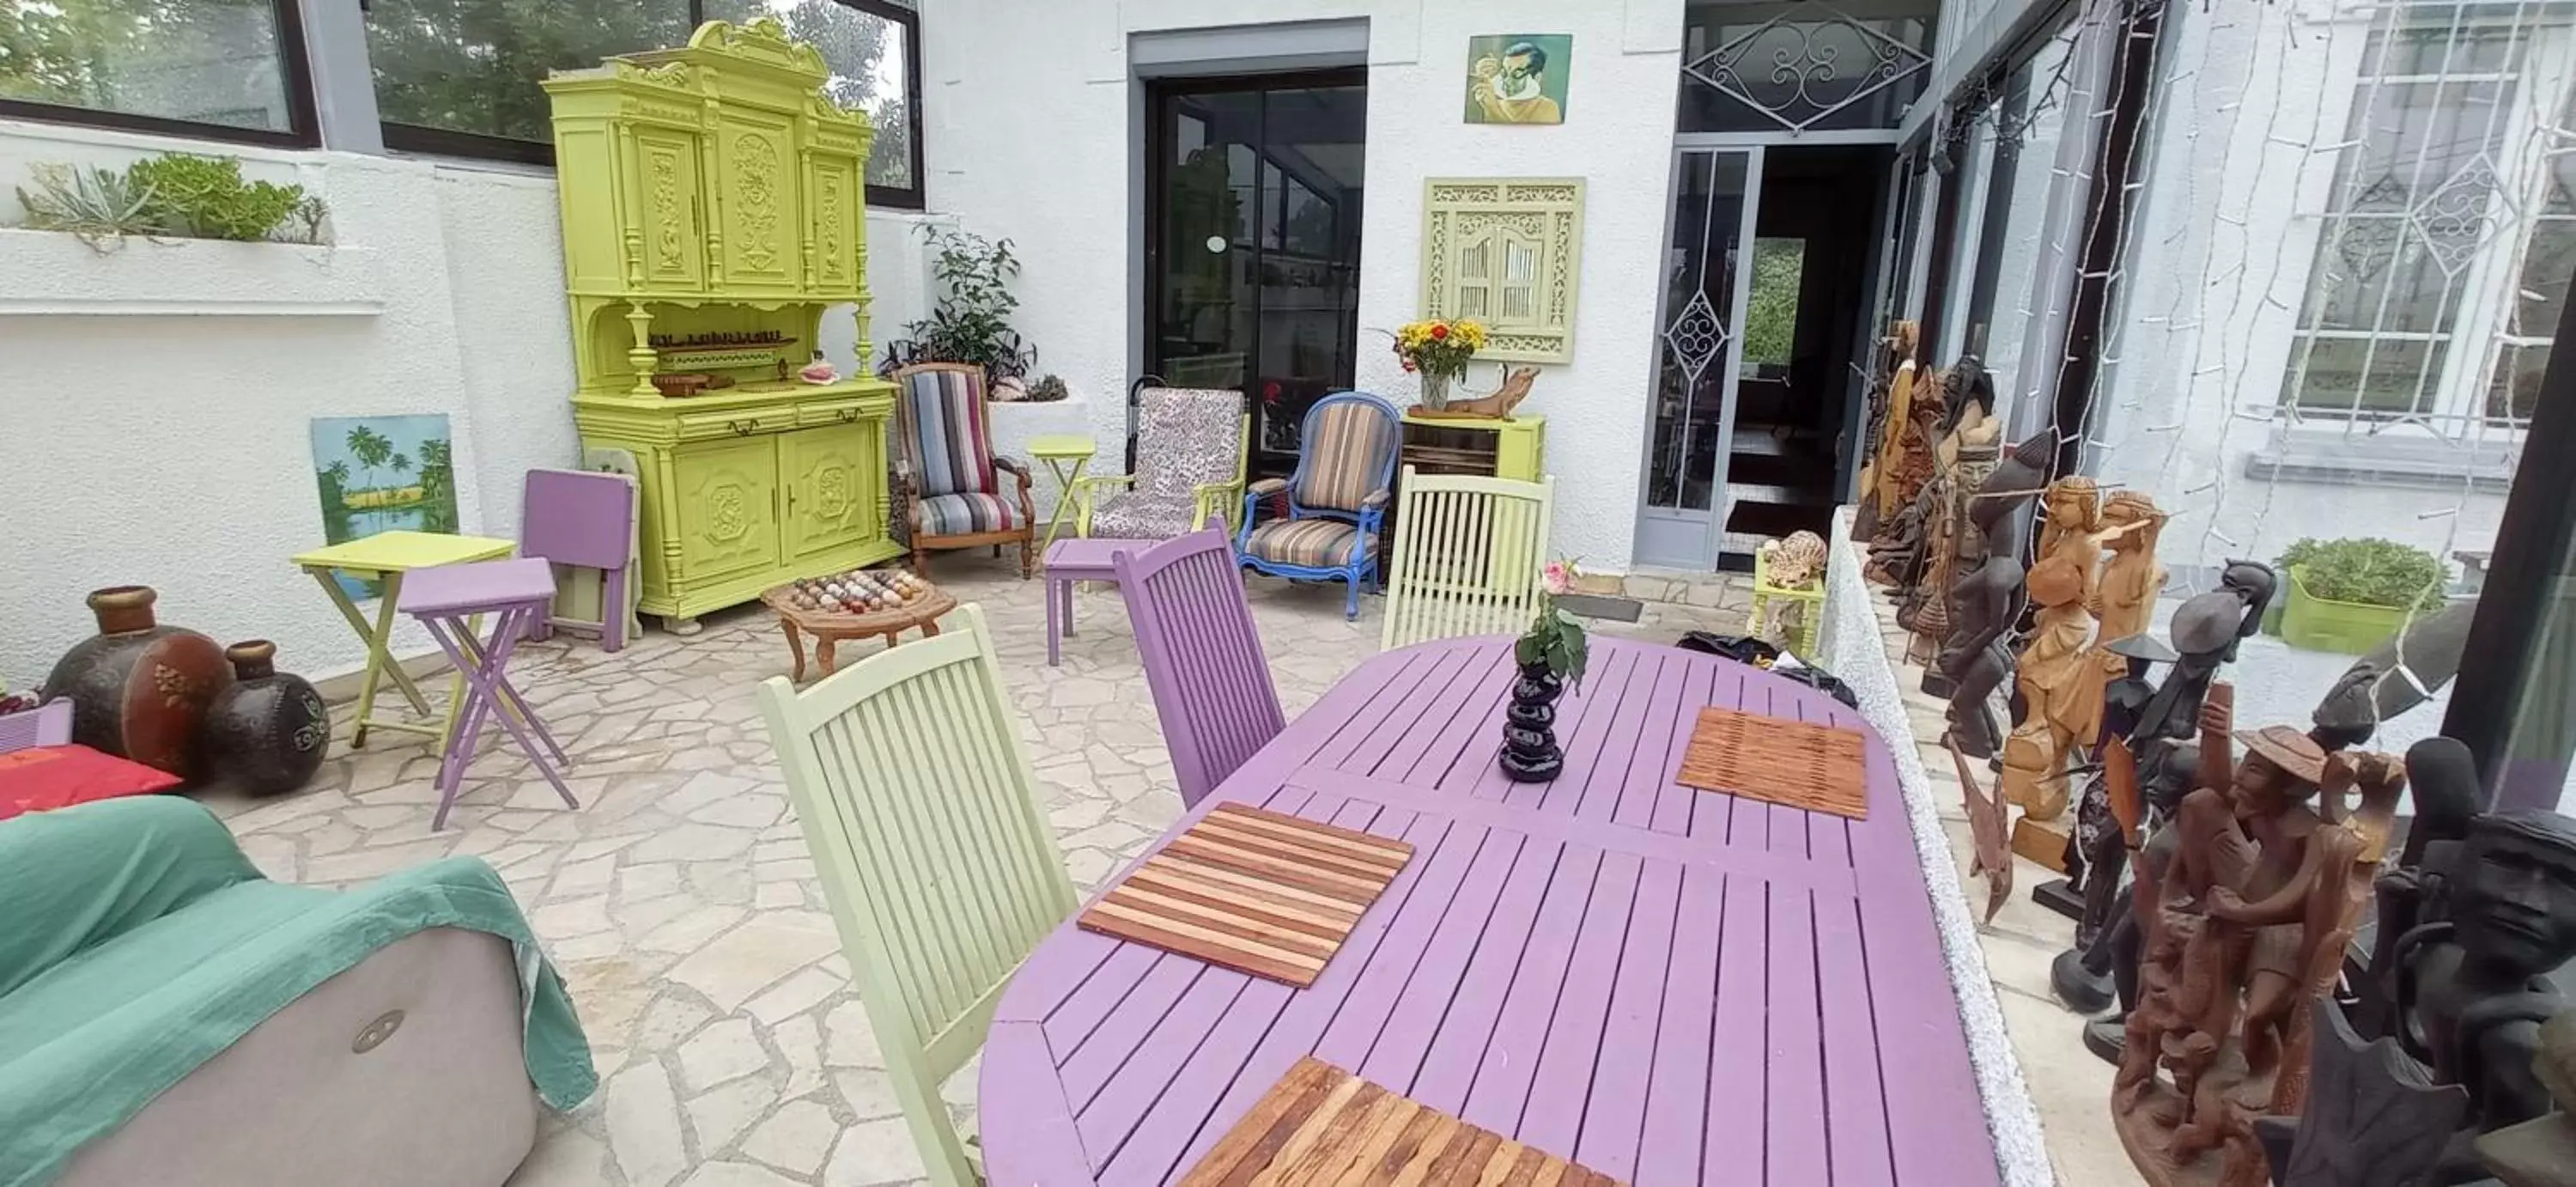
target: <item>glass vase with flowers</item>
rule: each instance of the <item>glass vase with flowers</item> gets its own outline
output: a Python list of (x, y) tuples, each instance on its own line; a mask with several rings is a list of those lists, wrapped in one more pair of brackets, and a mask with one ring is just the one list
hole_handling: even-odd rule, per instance
[(1451, 384), (1462, 376), (1468, 363), (1487, 341), (1486, 327), (1471, 319), (1431, 319), (1406, 323), (1394, 333), (1394, 349), (1406, 371), (1421, 376), (1421, 404), (1429, 410), (1445, 409)]

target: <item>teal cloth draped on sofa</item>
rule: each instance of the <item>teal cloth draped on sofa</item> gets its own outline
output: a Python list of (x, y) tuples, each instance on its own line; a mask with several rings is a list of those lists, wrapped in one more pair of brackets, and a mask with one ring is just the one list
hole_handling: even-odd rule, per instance
[[(540, 1100), (559, 1110), (580, 1103), (597, 1087), (590, 1053), (570, 1000), (504, 882), (479, 858), (442, 859), (345, 891), (269, 882), (247, 861), (223, 825), (201, 806), (179, 797), (142, 797), (37, 813), (0, 823), (0, 1080), (0, 1185), (50, 1182), (85, 1143), (112, 1133), (159, 1096), (296, 999), (386, 947), (431, 928), (461, 929), (504, 938), (517, 958), (526, 1071)], [(279, 1151), (281, 1167), (293, 1164), (293, 1151)]]

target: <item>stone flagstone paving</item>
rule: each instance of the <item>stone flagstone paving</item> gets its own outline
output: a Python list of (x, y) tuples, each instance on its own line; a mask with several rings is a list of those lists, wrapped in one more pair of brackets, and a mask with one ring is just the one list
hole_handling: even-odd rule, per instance
[[(279, 880), (345, 885), (448, 855), (479, 855), (507, 880), (567, 982), (593, 1047), (603, 1090), (571, 1115), (548, 1118), (512, 1187), (775, 1187), (786, 1183), (846, 1187), (917, 1181), (924, 1174), (863, 1013), (751, 694), (758, 681), (787, 672), (787, 650), (768, 615), (751, 606), (708, 618), (703, 633), (683, 639), (653, 629), (616, 656), (566, 636), (520, 649), (510, 675), (569, 753), (576, 812), (490, 730), (446, 831), (430, 834), (436, 752), (399, 734), (330, 760), (309, 790), (276, 802), (208, 795), (262, 871)], [(1041, 582), (1016, 580), (1016, 560), (949, 552), (934, 559), (934, 576), (966, 602), (983, 604), (1071, 876), (1087, 892), (1135, 855), (1182, 811), (1158, 725), (1116, 589), (1101, 585), (1078, 594), (1079, 634), (1066, 641), (1061, 669), (1046, 666)], [(1280, 698), (1292, 719), (1377, 646), (1381, 600), (1369, 597), (1356, 624), (1342, 620), (1340, 586), (1301, 587), (1255, 576), (1250, 593)], [(1746, 608), (1740, 584), (1712, 607), (1649, 605), (1639, 624), (1592, 623), (1598, 632), (1671, 642), (1690, 629), (1739, 632)], [(976, 1078), (971, 1066), (948, 1082), (947, 1098), (970, 1128)], [(844, 664), (873, 653), (872, 643), (843, 646)]]

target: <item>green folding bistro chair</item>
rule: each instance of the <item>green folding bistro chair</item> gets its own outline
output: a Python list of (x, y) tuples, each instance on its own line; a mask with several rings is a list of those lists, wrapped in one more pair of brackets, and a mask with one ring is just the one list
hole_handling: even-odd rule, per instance
[(939, 1085), (981, 1050), (998, 1000), (1009, 978), (1050, 929), (1072, 913), (1079, 900), (1036, 795), (1031, 766), (998, 674), (994, 648), (979, 606), (960, 608), (963, 628), (880, 652), (799, 692), (782, 676), (764, 682), (758, 695), (790, 795), (838, 927), (851, 970), (931, 1181), (941, 1187), (972, 1187), (978, 1171), (939, 1094)]

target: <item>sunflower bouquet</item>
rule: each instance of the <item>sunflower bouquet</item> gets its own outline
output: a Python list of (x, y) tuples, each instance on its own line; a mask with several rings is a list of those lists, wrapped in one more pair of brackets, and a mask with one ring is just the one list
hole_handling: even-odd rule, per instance
[(1437, 408), (1450, 382), (1462, 376), (1469, 361), (1487, 342), (1487, 330), (1481, 323), (1470, 319), (1412, 321), (1401, 326), (1394, 335), (1394, 351), (1401, 359), (1404, 370), (1423, 375), (1427, 405)]

